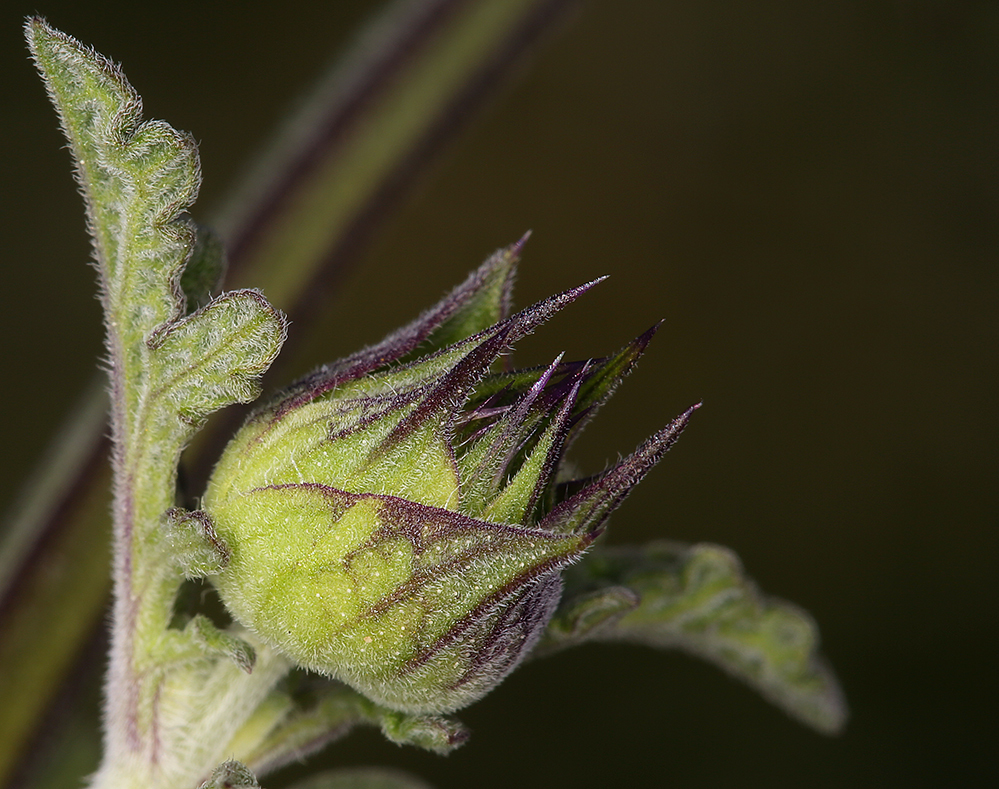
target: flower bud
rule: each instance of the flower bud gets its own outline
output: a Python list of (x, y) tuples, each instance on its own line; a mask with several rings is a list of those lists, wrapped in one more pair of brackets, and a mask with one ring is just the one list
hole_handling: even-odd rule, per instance
[(556, 484), (564, 445), (633, 365), (651, 337), (651, 330), (613, 357), (581, 364), (554, 363), (546, 369), (497, 374), (492, 365), (518, 340), (591, 286), (584, 286), (546, 300), (512, 317), (505, 316), (517, 246), (498, 253), (431, 311), (378, 345), (314, 372), (251, 418), (228, 446), (212, 476), (203, 505), (231, 556), (215, 582), (232, 615), (301, 665), (339, 679), (383, 705), (410, 713), (452, 712), (481, 697), (505, 677), (534, 644), (552, 616), (562, 590), (559, 571), (591, 545), (608, 515), (668, 448), (685, 423), (688, 412), (613, 469), (584, 485)]

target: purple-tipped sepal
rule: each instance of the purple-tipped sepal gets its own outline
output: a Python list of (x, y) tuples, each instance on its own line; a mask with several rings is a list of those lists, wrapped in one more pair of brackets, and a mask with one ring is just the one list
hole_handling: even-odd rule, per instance
[(512, 372), (500, 364), (513, 345), (596, 284), (590, 282), (510, 315), (509, 296), (519, 244), (497, 253), (438, 305), (376, 346), (308, 375), (257, 412), (230, 443), (213, 474), (202, 506), (232, 555), (215, 582), (234, 617), (303, 666), (337, 677), (387, 707), (417, 713), (448, 712), (469, 704), (500, 682), (536, 644), (561, 596), (561, 570), (585, 553), (610, 513), (671, 445), (689, 417), (690, 410), (620, 464), (567, 497), (560, 495), (564, 449), (637, 361), (654, 333), (654, 327), (611, 357), (569, 363), (560, 356), (547, 366)]

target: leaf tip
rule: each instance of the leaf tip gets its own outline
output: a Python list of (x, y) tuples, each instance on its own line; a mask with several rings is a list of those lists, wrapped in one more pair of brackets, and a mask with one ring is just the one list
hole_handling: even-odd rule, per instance
[(529, 229), (522, 235), (520, 239), (508, 247), (508, 251), (509, 255), (515, 258), (519, 258), (523, 248), (534, 232)]

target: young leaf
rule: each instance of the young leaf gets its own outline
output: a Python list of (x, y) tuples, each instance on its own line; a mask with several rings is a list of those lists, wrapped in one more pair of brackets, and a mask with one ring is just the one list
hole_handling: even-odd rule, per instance
[[(185, 318), (186, 302), (180, 279), (196, 245), (194, 225), (184, 212), (196, 198), (201, 169), (193, 140), (161, 121), (142, 121), (141, 101), (117, 65), (35, 17), (26, 24), (28, 43), (54, 103), (73, 152), (93, 237), (107, 336), (114, 484), (114, 600), (109, 671), (105, 699), (105, 755), (93, 786), (132, 786), (140, 775), (144, 787), (190, 784), (224, 757), (227, 744), (288, 667), (282, 660), (264, 660), (266, 670), (240, 676), (231, 671), (249, 672), (255, 650), (201, 618), (184, 631), (169, 629), (176, 594), (184, 575), (224, 563), (225, 551), (199, 551), (197, 530), (173, 517), (173, 528), (164, 528), (164, 515), (174, 502), (179, 454), (204, 419), (212, 410), (257, 396), (257, 379), (274, 359), (285, 337), (285, 319), (255, 290), (224, 294)], [(210, 279), (220, 257), (207, 250), (198, 261), (197, 281)], [(201, 547), (218, 548), (205, 528)], [(180, 542), (181, 556), (171, 554)]]
[[(745, 575), (739, 560), (729, 549), (707, 544), (686, 546), (661, 540), (641, 546), (599, 547), (566, 574), (568, 592), (535, 653), (540, 656), (590, 640), (633, 642), (661, 648), (678, 648), (708, 660), (747, 683), (792, 716), (824, 733), (834, 734), (844, 726), (848, 711), (835, 677), (818, 654), (818, 631), (809, 615), (786, 601), (764, 595)], [(637, 604), (629, 610), (626, 604), (628, 591), (637, 597)]]
[(464, 744), (469, 736), (468, 730), (457, 720), (449, 717), (436, 715), (415, 715), (378, 708), (379, 720), (383, 734), (390, 740), (399, 745), (411, 745), (440, 754), (446, 754)]
[(194, 140), (161, 121), (142, 121), (142, 101), (115, 63), (36, 17), (26, 23), (28, 44), (58, 113), (75, 160), (77, 178), (84, 196), (101, 284), (101, 298), (107, 311), (142, 304), (142, 309), (123, 310), (115, 330), (127, 344), (181, 314), (184, 299), (179, 284), (180, 273), (193, 248), (195, 231), (183, 212), (194, 202), (202, 179)]
[(258, 291), (248, 290), (226, 293), (186, 318), (168, 325), (147, 342), (151, 350), (151, 363), (157, 375), (155, 392), (165, 394), (178, 418), (189, 424), (195, 424), (212, 412), (232, 403), (253, 401), (259, 393), (258, 378), (270, 365), (284, 341), (286, 331), (285, 320)]
[(228, 563), (231, 556), (231, 550), (215, 533), (214, 526), (207, 514), (201, 511), (188, 512), (180, 508), (172, 508), (165, 513), (161, 527), (171, 557), (186, 578), (190, 579), (203, 577), (221, 572)]
[(182, 274), (180, 284), (187, 303), (187, 308), (190, 313), (210, 303), (212, 297), (221, 288), (227, 265), (226, 252), (221, 238), (212, 229), (198, 225), (196, 229), (196, 238), (194, 248)]

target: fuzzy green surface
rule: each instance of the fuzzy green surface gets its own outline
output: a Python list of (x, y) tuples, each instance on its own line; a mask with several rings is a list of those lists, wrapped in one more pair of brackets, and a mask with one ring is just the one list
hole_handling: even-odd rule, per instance
[[(466, 519), (447, 521), (447, 512), (387, 497), (340, 494), (311, 484), (258, 488), (216, 499), (210, 490), (205, 502), (217, 531), (232, 551), (232, 559), (215, 581), (226, 602), (238, 619), (304, 666), (339, 678), (386, 706), (413, 712), (442, 712), (465, 706), (495, 685), (517, 661), (505, 653), (493, 667), (476, 656), (484, 641), (492, 640), (498, 613), (530, 596), (562, 564), (585, 547), (585, 539)], [(521, 641), (533, 634), (515, 630), (512, 637)], [(520, 641), (506, 649), (520, 651)]]

